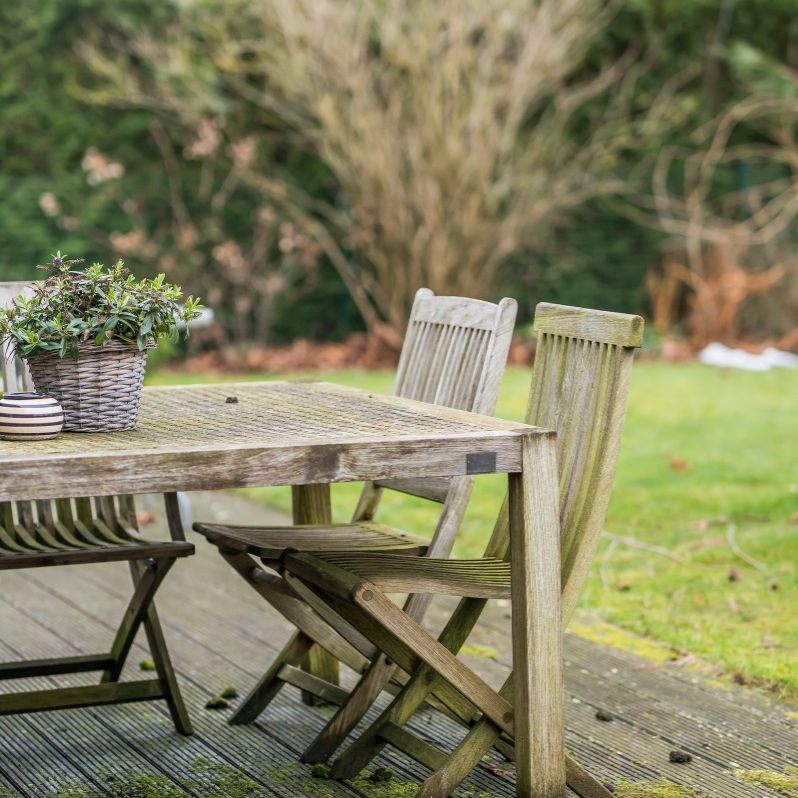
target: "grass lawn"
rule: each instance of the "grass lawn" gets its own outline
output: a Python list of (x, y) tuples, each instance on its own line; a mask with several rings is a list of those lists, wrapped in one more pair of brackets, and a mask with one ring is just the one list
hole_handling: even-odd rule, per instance
[[(721, 371), (696, 364), (642, 363), (636, 366), (616, 485), (599, 554), (581, 603), (607, 621), (671, 646), (677, 655), (695, 654), (741, 681), (752, 681), (798, 698), (798, 389), (798, 372), (780, 370), (759, 374)], [(479, 556), (503, 495), (505, 480), (494, 477), (479, 477), (457, 548), (459, 556)], [(396, 494), (387, 499), (380, 519), (429, 535), (436, 517), (435, 506)], [(497, 413), (508, 418), (523, 418), (529, 373), (516, 367), (507, 371)], [(392, 374), (348, 371), (311, 376), (383, 392), (391, 391)], [(354, 505), (359, 488), (354, 485), (335, 486), (333, 496), (338, 519), (345, 520)], [(262, 502), (289, 509), (287, 489), (247, 491)], [(149, 383), (197, 382), (201, 377), (159, 371), (150, 376)]]

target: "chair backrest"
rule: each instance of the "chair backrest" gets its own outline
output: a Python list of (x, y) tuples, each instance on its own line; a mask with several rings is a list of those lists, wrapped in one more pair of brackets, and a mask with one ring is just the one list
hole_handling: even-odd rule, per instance
[[(534, 326), (538, 339), (529, 400), (525, 422), (557, 431), (557, 452), (560, 481), (563, 606), (563, 618), (566, 623), (573, 611), (590, 567), (605, 520), (614, 478), (626, 409), (629, 384), (635, 349), (641, 346), (645, 321), (639, 316), (542, 303), (536, 307)], [(506, 521), (498, 524), (489, 548), (500, 556), (507, 556)]]
[[(489, 415), (494, 411), (509, 351), (517, 308), (515, 300), (506, 297), (497, 304), (469, 298), (436, 296), (429, 289), (423, 288), (416, 293), (400, 358), (394, 389), (394, 395)], [(431, 500), (442, 502), (447, 498), (450, 479), (437, 479), (380, 481), (376, 486), (390, 488)]]
[(517, 304), (514, 299), (504, 298), (497, 304), (469, 298), (436, 296), (424, 287), (417, 292), (410, 316), (396, 377), (394, 395), (484, 414), (493, 414), (505, 366), (516, 316)]
[[(38, 546), (67, 548), (95, 540), (101, 545), (111, 542), (121, 542), (125, 537), (137, 534), (138, 530), (134, 502), (131, 496), (103, 497), (69, 500), (0, 502), (0, 551), (29, 550)], [(33, 384), (26, 366), (7, 342), (0, 341), (0, 388), (5, 393), (33, 390)], [(15, 297), (31, 292), (31, 284), (24, 282), (0, 282), (0, 307), (7, 307)]]

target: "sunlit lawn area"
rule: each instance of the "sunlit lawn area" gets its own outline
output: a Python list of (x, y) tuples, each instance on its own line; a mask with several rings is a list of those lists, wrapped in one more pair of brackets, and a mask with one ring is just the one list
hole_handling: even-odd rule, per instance
[[(641, 362), (636, 367), (616, 486), (599, 557), (581, 602), (606, 620), (673, 646), (676, 655), (695, 654), (741, 679), (752, 679), (798, 697), (798, 372), (778, 370), (762, 374), (721, 371), (695, 364), (678, 365)], [(479, 556), (506, 487), (502, 478), (481, 477), (477, 484), (456, 552), (461, 556)], [(436, 516), (435, 506), (396, 494), (386, 499), (382, 520), (429, 534)], [(529, 371), (516, 368), (507, 371), (497, 413), (507, 418), (523, 418)], [(307, 376), (388, 392), (391, 388), (392, 374), (348, 371)], [(344, 521), (354, 505), (359, 487), (343, 484), (333, 490), (337, 518)], [(288, 510), (288, 490), (250, 490), (258, 500)], [(212, 379), (160, 371), (150, 376), (150, 383), (193, 382)]]

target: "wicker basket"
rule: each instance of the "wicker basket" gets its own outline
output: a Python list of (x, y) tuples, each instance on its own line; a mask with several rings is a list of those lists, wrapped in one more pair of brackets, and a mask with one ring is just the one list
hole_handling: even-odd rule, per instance
[(79, 432), (115, 432), (133, 429), (136, 425), (146, 362), (147, 351), (140, 351), (136, 346), (116, 341), (111, 341), (101, 346), (90, 342), (79, 344), (77, 358), (67, 355), (62, 358), (56, 353), (42, 353), (29, 357), (27, 361), (37, 392), (55, 397), (62, 405), (64, 412), (64, 430)]

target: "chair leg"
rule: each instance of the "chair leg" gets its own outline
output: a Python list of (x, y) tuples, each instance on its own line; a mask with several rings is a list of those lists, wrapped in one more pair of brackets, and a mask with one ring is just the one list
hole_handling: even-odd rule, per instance
[(228, 722), (233, 725), (241, 725), (253, 722), (277, 694), (285, 683), (278, 675), (281, 669), (286, 665), (297, 666), (303, 662), (306, 655), (313, 645), (313, 640), (299, 631), (294, 633), (268, 669), (247, 696)]
[(374, 646), (359, 633), (352, 629), (346, 628), (339, 622), (336, 630), (328, 622), (296, 595), (283, 579), (275, 574), (266, 572), (250, 555), (240, 552), (219, 549), (221, 555), (256, 592), (298, 629), (313, 641), (321, 645), (337, 659), (357, 671), (362, 671), (368, 664), (368, 659), (374, 652)]
[(160, 560), (149, 560), (137, 567), (138, 575), (133, 570), (135, 589), (116, 634), (111, 650), (114, 666), (102, 672), (101, 683), (114, 682), (118, 681), (135, 638), (157, 590), (164, 578), (175, 562), (175, 558)]
[(353, 778), (371, 762), (387, 744), (387, 740), (381, 736), (381, 730), (389, 724), (403, 726), (424, 703), (430, 692), (426, 679), (427, 674), (435, 675), (432, 670), (422, 666), (409, 680), (388, 706), (378, 717), (331, 765), (331, 775), (337, 779)]
[[(188, 736), (193, 734), (193, 727), (182, 697), (154, 603), (150, 600), (143, 622), (142, 621), (157, 674), (165, 691), (165, 697), (173, 722), (178, 733)], [(136, 561), (129, 563), (134, 582), (138, 584), (142, 576), (142, 564)]]
[[(306, 749), (301, 758), (303, 762), (314, 763), (327, 761), (348, 735), (363, 718), (383, 690), (387, 689), (392, 679), (399, 671), (384, 654), (380, 653), (374, 657), (345, 702), (337, 711), (321, 732)], [(416, 594), (409, 597), (403, 608), (408, 615), (416, 620), (421, 621), (432, 599), (432, 594)]]
[[(416, 798), (441, 798), (450, 794), (473, 770), (492, 747), (501, 734), (501, 730), (483, 717), (475, 723), (463, 739), (447, 758), (445, 764), (424, 781)], [(498, 693), (505, 699), (512, 701), (512, 677), (510, 677)]]
[[(344, 663), (359, 673), (366, 668), (374, 650), (373, 645), (352, 627), (344, 624), (335, 614), (328, 611), (326, 617), (320, 615), (302, 600), (281, 577), (267, 571), (249, 554), (220, 547), (219, 553), (243, 579), (263, 598), (297, 628), (303, 643), (300, 661), (295, 661), (296, 634), (289, 642), (229, 722), (237, 725), (253, 722), (286, 682), (280, 673), (284, 665), (297, 666), (306, 664), (308, 656), (321, 649), (327, 655), (313, 670), (320, 671), (324, 663), (329, 660), (328, 650), (336, 660)], [(334, 689), (338, 674), (337, 664), (335, 671), (328, 674), (328, 678), (321, 677), (324, 686)], [(303, 695), (311, 694), (309, 688), (303, 691)], [(327, 690), (320, 690), (319, 697), (326, 694)]]
[[(388, 724), (403, 725), (425, 699), (431, 690), (448, 706), (450, 694), (462, 696), (471, 708), (464, 713), (465, 718), (471, 718), (475, 707), (495, 719), (505, 732), (512, 730), (512, 707), (459, 661), (440, 641), (436, 641), (414, 621), (406, 617), (400, 608), (376, 590), (366, 590), (363, 595), (355, 598), (356, 604), (337, 601), (331, 596), (318, 594), (292, 573), (284, 573), (285, 580), (312, 605), (324, 601), (347, 621), (365, 633), (405, 671), (414, 674), (388, 709), (366, 733), (368, 745), (362, 746), (362, 737), (347, 751), (344, 759), (336, 761), (332, 767), (333, 778), (348, 778), (360, 771), (358, 756), (365, 754), (367, 762), (385, 743), (380, 739), (379, 730)], [(439, 678), (432, 668), (426, 669), (420, 663), (429, 658), (447, 673), (446, 679)], [(394, 713), (400, 702), (406, 704), (401, 708), (407, 712)]]
[(330, 757), (359, 722), (386, 686), (397, 669), (384, 655), (378, 655), (371, 663), (347, 698), (346, 702), (342, 705), (320, 733), (306, 749), (301, 757), (302, 762), (313, 763), (324, 762)]
[[(329, 484), (292, 485), (292, 497), (293, 523), (298, 525), (303, 524), (328, 524), (332, 523), (331, 493)], [(326, 650), (315, 645), (308, 653), (304, 666), (309, 673), (334, 685), (339, 685), (339, 667), (338, 660)], [(311, 693), (303, 691), (302, 696), (303, 702), (309, 705), (324, 703)]]
[[(386, 709), (333, 763), (332, 771), (336, 778), (353, 778), (382, 750), (386, 743), (381, 736), (381, 730), (388, 724), (403, 726), (424, 704), (429, 702), (441, 680), (429, 666), (421, 666), (409, 679)], [(485, 604), (485, 599), (466, 598), (461, 601), (439, 636), (439, 642), (453, 652), (457, 652), (462, 647), (479, 618)], [(462, 720), (471, 717), (470, 707), (453, 706), (448, 696), (440, 696), (449, 712)]]
[[(449, 795), (478, 765), (499, 739), (501, 732), (496, 726), (482, 717), (472, 727), (463, 739), (447, 758), (445, 763), (423, 782), (416, 798), (442, 798)], [(566, 781), (568, 788), (581, 798), (612, 798), (612, 793), (597, 779), (566, 753), (565, 759)], [(500, 689), (500, 695), (512, 701), (512, 675)]]

